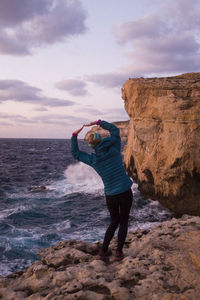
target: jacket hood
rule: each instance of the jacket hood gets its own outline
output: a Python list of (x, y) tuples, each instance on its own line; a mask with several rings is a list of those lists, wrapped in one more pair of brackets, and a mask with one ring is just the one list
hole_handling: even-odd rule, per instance
[(108, 149), (112, 144), (109, 138), (103, 138), (97, 146), (96, 145), (95, 152), (97, 153)]

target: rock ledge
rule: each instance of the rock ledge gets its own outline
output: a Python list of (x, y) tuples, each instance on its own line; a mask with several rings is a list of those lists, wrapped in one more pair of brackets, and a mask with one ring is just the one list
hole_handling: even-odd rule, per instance
[[(120, 262), (115, 262), (112, 257), (107, 261), (97, 260), (96, 255), (100, 247), (101, 243), (90, 243), (73, 240), (60, 242), (55, 246), (45, 249), (41, 249), (39, 253), (41, 260), (34, 262), (28, 269), (11, 274), (4, 278), (0, 277), (0, 299), (7, 300), (71, 300), (75, 299), (94, 300), (127, 300), (131, 299), (150, 300), (199, 300), (200, 290), (200, 217), (193, 217), (185, 215), (180, 219), (174, 219), (159, 224), (149, 230), (143, 230), (139, 229), (129, 233), (124, 250), (125, 258)], [(114, 250), (116, 241), (114, 239), (111, 245), (111, 249)]]

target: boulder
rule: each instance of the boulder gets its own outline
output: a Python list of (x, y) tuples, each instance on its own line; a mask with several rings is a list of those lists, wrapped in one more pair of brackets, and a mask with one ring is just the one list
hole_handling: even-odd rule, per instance
[(124, 162), (130, 176), (138, 182), (140, 191), (147, 196), (160, 201), (165, 206), (178, 215), (186, 214), (195, 215), (200, 215), (200, 73), (190, 73), (178, 76), (161, 78), (137, 78), (127, 80), (122, 89), (122, 97), (124, 101), (126, 110), (130, 118), (127, 144), (124, 153)]

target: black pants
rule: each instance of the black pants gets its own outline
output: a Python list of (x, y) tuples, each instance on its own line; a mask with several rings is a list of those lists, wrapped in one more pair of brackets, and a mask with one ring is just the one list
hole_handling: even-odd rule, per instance
[(118, 243), (117, 250), (122, 251), (123, 246), (127, 235), (128, 227), (128, 223), (129, 215), (133, 199), (132, 190), (130, 189), (127, 191), (117, 195), (111, 196), (106, 195), (106, 201), (108, 209), (110, 213), (111, 218), (111, 222), (105, 234), (102, 250), (105, 252), (108, 250), (108, 247), (112, 238), (113, 238), (115, 231), (119, 224), (118, 239)]

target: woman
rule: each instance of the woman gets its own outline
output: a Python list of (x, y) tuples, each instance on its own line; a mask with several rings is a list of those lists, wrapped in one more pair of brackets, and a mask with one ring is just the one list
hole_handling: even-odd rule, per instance
[[(131, 187), (132, 182), (126, 173), (123, 164), (121, 153), (121, 141), (118, 128), (112, 124), (105, 121), (98, 120), (84, 125), (72, 134), (71, 143), (71, 151), (74, 158), (93, 167), (100, 176), (104, 184), (104, 191), (105, 193), (107, 206), (111, 217), (111, 222), (106, 231), (102, 247), (99, 253), (100, 258), (102, 259), (113, 254), (108, 249), (110, 242), (114, 235), (115, 231), (119, 225), (117, 249), (115, 255), (115, 260), (119, 260), (123, 259), (123, 251), (122, 251), (126, 237), (128, 228), (128, 219), (133, 199)], [(84, 127), (92, 126), (95, 125), (99, 125), (110, 132), (110, 137), (103, 138), (96, 132), (91, 134), (88, 139), (88, 145), (94, 149), (96, 153), (89, 154), (79, 150), (77, 139), (78, 135)]]

